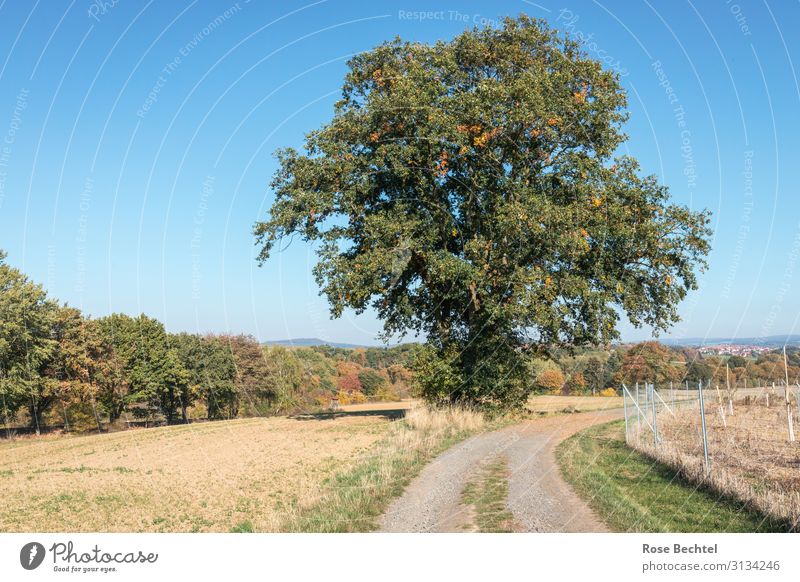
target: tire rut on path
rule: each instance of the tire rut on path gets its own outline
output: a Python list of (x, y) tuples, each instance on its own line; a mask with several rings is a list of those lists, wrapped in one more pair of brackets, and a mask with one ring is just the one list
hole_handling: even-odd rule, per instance
[(380, 532), (463, 532), (470, 522), (469, 509), (461, 505), (461, 492), (481, 463), (502, 456), (507, 459), (510, 473), (507, 504), (521, 530), (529, 532), (600, 532), (608, 530), (586, 504), (576, 495), (562, 478), (554, 456), (555, 446), (577, 431), (622, 417), (621, 409), (554, 416), (531, 420), (488, 433), (474, 436), (458, 444), (436, 457), (409, 485), (401, 497), (394, 501), (380, 521)]

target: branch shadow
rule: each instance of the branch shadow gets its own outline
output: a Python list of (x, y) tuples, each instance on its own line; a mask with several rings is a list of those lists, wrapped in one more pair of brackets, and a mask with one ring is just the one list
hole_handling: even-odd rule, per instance
[(390, 409), (386, 410), (347, 411), (311, 413), (302, 413), (289, 416), (290, 419), (304, 421), (323, 421), (349, 417), (381, 417), (392, 421), (402, 419), (408, 411), (407, 409)]

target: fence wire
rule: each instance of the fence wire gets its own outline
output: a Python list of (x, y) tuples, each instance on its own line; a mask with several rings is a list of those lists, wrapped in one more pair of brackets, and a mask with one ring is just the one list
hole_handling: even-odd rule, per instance
[(632, 447), (674, 468), (687, 478), (710, 485), (737, 498), (751, 503), (777, 519), (786, 519), (796, 526), (800, 517), (800, 444), (795, 437), (796, 423), (800, 421), (800, 386), (774, 385), (753, 388), (723, 387), (713, 384), (657, 386), (647, 381), (631, 386), (623, 386), (623, 393), (626, 442)]

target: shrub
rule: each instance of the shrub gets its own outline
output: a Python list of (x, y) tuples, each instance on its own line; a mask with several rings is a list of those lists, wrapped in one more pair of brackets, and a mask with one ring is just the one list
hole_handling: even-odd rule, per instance
[(350, 392), (351, 391), (356, 391), (361, 392), (363, 388), (361, 382), (357, 373), (349, 373), (338, 378), (337, 379), (337, 386), (340, 391)]
[(383, 377), (377, 373), (368, 369), (360, 371), (357, 376), (364, 394), (368, 396), (375, 396), (387, 383)]
[(416, 391), (430, 401), (436, 403), (446, 403), (463, 383), (462, 375), (457, 365), (455, 351), (441, 355), (433, 347), (425, 345), (417, 353), (413, 363), (414, 381)]
[(609, 387), (599, 392), (599, 395), (603, 397), (613, 397), (618, 395), (616, 389), (612, 388), (613, 387)]
[(367, 398), (359, 391), (340, 390), (337, 395), (338, 400), (340, 405), (356, 404), (363, 403), (367, 402)]
[(553, 368), (547, 368), (538, 375), (535, 382), (537, 391), (544, 393), (551, 393), (556, 394), (560, 392), (564, 386), (565, 380), (563, 374), (559, 369)]
[[(69, 431), (80, 432), (97, 431), (97, 418), (95, 415), (95, 410), (89, 402), (76, 401), (68, 405), (63, 411), (67, 418)], [(54, 424), (63, 422), (64, 418), (58, 418), (56, 415)], [(103, 414), (103, 410), (98, 410), (97, 414)]]
[(402, 383), (406, 383), (411, 380), (411, 373), (406, 367), (401, 364), (393, 364), (387, 368), (387, 372), (389, 376), (390, 382), (393, 384)]
[(586, 389), (586, 381), (582, 373), (577, 372), (571, 375), (565, 386), (566, 390), (566, 393), (578, 394), (583, 393)]
[(394, 389), (394, 388), (388, 385), (385, 385), (377, 390), (377, 391), (374, 395), (376, 400), (383, 401), (395, 401), (400, 400), (400, 396)]

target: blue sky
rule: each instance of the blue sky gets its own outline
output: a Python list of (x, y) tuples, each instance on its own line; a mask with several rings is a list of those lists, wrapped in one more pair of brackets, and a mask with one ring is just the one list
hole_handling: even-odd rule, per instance
[[(525, 12), (582, 38), (587, 52), (619, 72), (629, 95), (629, 140), (623, 149), (669, 186), (676, 202), (713, 210), (714, 239), (710, 270), (701, 276), (701, 288), (681, 305), (683, 320), (670, 332), (673, 337), (770, 335), (800, 331), (800, 216), (798, 138), (800, 93), (794, 62), (800, 63), (800, 50), (792, 24), (800, 21), (800, 5), (794, 2), (566, 1), (252, 2), (39, 1), (6, 0), (0, 4), (0, 247), (9, 253), (8, 261), (45, 285), (51, 294), (98, 317), (115, 311), (156, 315), (170, 330), (246, 332), (263, 339), (312, 337), (371, 344), (381, 324), (370, 314), (332, 321), (310, 273), (315, 260), (312, 248), (297, 243), (258, 269), (250, 228), (272, 203), (268, 185), (275, 168), (272, 152), (280, 147), (301, 145), (304, 134), (330, 119), (349, 57), (395, 36), (425, 42), (450, 38), (466, 28)], [(645, 339), (650, 332), (622, 325), (624, 340)]]

